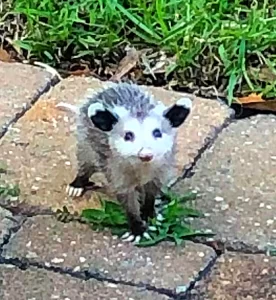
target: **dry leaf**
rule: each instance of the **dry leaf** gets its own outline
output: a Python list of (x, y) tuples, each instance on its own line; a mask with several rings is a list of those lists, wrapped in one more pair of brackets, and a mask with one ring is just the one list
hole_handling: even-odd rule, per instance
[(86, 75), (90, 74), (90, 70), (87, 64), (72, 64), (70, 67), (70, 71), (68, 71), (69, 74), (75, 76), (79, 76)]
[(253, 93), (245, 97), (238, 98), (238, 99), (241, 104), (256, 103), (264, 102), (266, 101), (262, 98), (262, 94), (259, 94)]
[(263, 110), (267, 111), (276, 112), (276, 100), (267, 100), (267, 101), (252, 103), (247, 103), (242, 106), (245, 108), (249, 108), (259, 110)]
[(0, 61), (7, 62), (11, 62), (13, 61), (9, 53), (5, 50), (1, 48), (0, 49)]
[(115, 73), (111, 78), (110, 80), (114, 81), (118, 81), (131, 70), (135, 67), (138, 62), (140, 57), (140, 53), (134, 48), (131, 48), (127, 50), (127, 53), (125, 57), (121, 60)]
[(263, 110), (276, 112), (276, 100), (267, 100), (267, 101), (262, 98), (262, 94), (259, 94), (253, 93), (248, 96), (239, 98), (239, 102), (241, 103), (244, 108), (248, 108), (258, 110)]

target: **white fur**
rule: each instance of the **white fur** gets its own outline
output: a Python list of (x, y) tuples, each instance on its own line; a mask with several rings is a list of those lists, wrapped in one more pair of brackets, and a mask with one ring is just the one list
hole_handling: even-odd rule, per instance
[(113, 107), (112, 112), (114, 112), (119, 118), (123, 118), (127, 116), (129, 113), (125, 107), (121, 106), (114, 106), (114, 109)]
[(97, 111), (103, 111), (105, 109), (103, 105), (104, 104), (102, 104), (98, 102), (91, 104), (88, 109), (88, 115), (91, 119), (91, 117), (96, 115)]
[[(115, 138), (112, 136), (110, 136), (110, 144), (114, 146), (117, 151), (123, 156), (128, 157), (132, 156), (138, 158), (138, 153), (145, 153), (154, 155), (152, 161), (154, 161), (162, 159), (166, 153), (172, 149), (174, 138), (173, 134), (171, 135), (165, 134), (161, 129), (161, 119), (157, 117), (147, 117), (143, 122), (139, 122), (136, 118), (131, 118), (127, 119), (124, 123), (124, 131), (132, 131), (135, 136), (134, 141), (124, 141), (124, 135)], [(155, 129), (160, 129), (162, 133), (162, 138), (155, 138), (152, 134)]]
[(184, 106), (186, 108), (191, 110), (192, 106), (192, 102), (191, 99), (187, 98), (183, 98), (179, 99), (176, 103), (176, 105), (180, 106)]
[(156, 106), (155, 107), (155, 108), (150, 112), (159, 116), (163, 116), (162, 115), (167, 108), (168, 110), (168, 107), (164, 105), (164, 103), (160, 101), (158, 101)]

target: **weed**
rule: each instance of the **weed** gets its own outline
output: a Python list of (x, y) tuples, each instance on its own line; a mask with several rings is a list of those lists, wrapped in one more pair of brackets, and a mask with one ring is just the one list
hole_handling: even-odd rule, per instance
[(0, 184), (0, 196), (7, 196), (14, 197), (18, 197), (20, 193), (20, 189), (18, 185), (4, 184)]
[[(171, 193), (166, 192), (163, 199), (168, 202), (160, 208), (158, 216), (148, 221), (149, 229), (150, 239), (142, 238), (137, 245), (140, 246), (152, 246), (164, 240), (170, 240), (174, 241), (176, 245), (180, 245), (183, 241), (185, 239), (191, 238), (192, 236), (207, 235), (213, 235), (202, 231), (193, 229), (189, 223), (187, 218), (194, 217), (192, 218), (202, 217), (202, 214), (195, 209), (187, 206), (186, 203), (195, 199), (195, 193), (188, 193), (180, 197), (170, 192)], [(91, 224), (92, 228), (97, 230), (101, 230), (105, 228), (109, 228), (113, 234), (121, 236), (128, 231), (128, 225), (126, 216), (124, 211), (120, 204), (108, 201), (108, 202), (102, 201), (102, 209), (87, 209), (82, 212), (82, 218)]]

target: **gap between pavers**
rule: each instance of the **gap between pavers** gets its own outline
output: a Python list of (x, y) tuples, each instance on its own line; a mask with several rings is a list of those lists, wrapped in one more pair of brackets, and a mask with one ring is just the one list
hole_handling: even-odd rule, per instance
[(108, 231), (104, 232), (97, 232), (91, 229), (86, 225), (75, 222), (65, 224), (60, 222), (49, 216), (36, 216), (38, 217), (28, 218), (19, 231), (13, 236), (8, 244), (4, 246), (2, 256), (6, 259), (16, 259), (23, 260), (26, 258), (33, 262), (38, 262), (47, 266), (57, 266), (65, 268), (70, 268), (76, 272), (83, 272), (88, 269), (90, 272), (99, 274), (99, 276), (109, 279), (113, 279), (117, 281), (130, 282), (137, 285), (141, 284), (144, 286), (149, 285), (158, 289), (165, 289), (170, 290), (174, 293), (182, 292), (189, 287), (191, 283), (197, 279), (199, 273), (206, 269), (213, 261), (217, 257), (213, 249), (204, 245), (194, 243), (187, 241), (184, 246), (177, 247), (174, 243), (164, 242), (155, 247), (139, 247), (135, 246), (131, 243), (123, 242)]
[[(14, 125), (12, 130), (0, 141), (1, 149), (0, 160), (7, 164), (9, 169), (8, 174), (3, 177), (7, 183), (19, 184), (21, 191), (20, 200), (35, 205), (41, 205), (50, 207), (54, 210), (59, 209), (65, 206), (71, 211), (79, 212), (85, 208), (98, 206), (99, 202), (90, 194), (85, 195), (77, 201), (66, 196), (65, 189), (67, 184), (71, 182), (75, 175), (76, 170), (75, 149), (75, 137), (73, 131), (75, 127), (74, 117), (68, 113), (56, 109), (55, 105), (61, 101), (73, 104), (81, 103), (88, 89), (97, 90), (107, 83), (91, 78), (77, 77), (70, 77), (56, 85), (48, 94), (42, 96), (36, 104)], [(187, 121), (179, 131), (178, 142), (178, 163), (180, 171), (192, 162), (200, 149), (205, 145), (207, 140), (212, 138), (217, 130), (232, 116), (232, 110), (216, 101), (193, 98), (193, 110)], [(159, 99), (169, 104), (186, 95), (157, 88), (145, 88), (151, 91)]]
[(208, 276), (203, 280), (197, 283), (194, 289), (192, 290), (188, 299), (193, 300), (245, 300), (271, 300), (276, 299), (276, 257), (269, 257), (265, 255), (258, 255), (227, 253), (219, 258)]
[(19, 63), (5, 63), (0, 61), (0, 76), (1, 80), (0, 89), (0, 139), (6, 131), (8, 126), (24, 113), (37, 98), (45, 91), (50, 88), (53, 75), (39, 67), (27, 65)]
[(276, 175), (276, 117), (272, 115), (261, 115), (231, 123), (218, 137), (211, 148), (204, 152), (194, 171), (194, 176), (181, 181), (174, 186), (174, 191), (178, 193), (192, 189), (198, 191), (199, 196), (195, 203), (196, 208), (205, 213), (206, 217), (195, 220), (195, 225), (211, 230), (216, 234), (215, 239), (225, 242), (226, 247), (242, 251), (252, 251), (276, 249), (276, 202), (275, 197)]
[(170, 298), (167, 296), (140, 288), (133, 287), (125, 285), (118, 285), (113, 283), (103, 282), (92, 279), (85, 281), (77, 279), (65, 274), (60, 274), (34, 268), (30, 268), (23, 271), (10, 265), (0, 265), (0, 275), (1, 281), (0, 298), (4, 300), (34, 299), (43, 300), (57, 299), (64, 300), (108, 300), (106, 299), (119, 300), (129, 299), (138, 300), (142, 299), (149, 300), (165, 300)]

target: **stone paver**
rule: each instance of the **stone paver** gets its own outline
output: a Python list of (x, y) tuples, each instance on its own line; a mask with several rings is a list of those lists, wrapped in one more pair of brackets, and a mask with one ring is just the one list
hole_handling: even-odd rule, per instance
[(19, 227), (22, 223), (22, 222), (25, 218), (21, 216), (12, 216), (12, 213), (9, 211), (0, 207), (0, 252), (1, 254), (2, 246), (14, 231), (19, 228)]
[(271, 300), (276, 299), (276, 258), (263, 255), (259, 255), (227, 254), (227, 255), (220, 257), (215, 267), (207, 278), (198, 285), (192, 293), (191, 299), (196, 300)]
[(122, 242), (113, 236), (108, 232), (96, 232), (92, 230), (87, 226), (75, 222), (64, 224), (56, 221), (51, 217), (39, 216), (27, 220), (22, 227), (12, 239), (9, 244), (4, 247), (3, 256), (7, 258), (22, 258), (27, 257), (28, 259), (59, 266), (70, 267), (76, 270), (82, 270), (88, 267), (91, 271), (100, 273), (106, 277), (113, 278), (117, 280), (130, 281), (137, 284), (142, 283), (151, 285), (157, 288), (163, 288), (178, 291), (188, 286), (198, 273), (206, 267), (215, 256), (213, 249), (203, 245), (187, 242), (185, 246), (177, 247), (172, 243), (162, 243), (155, 247), (142, 248), (134, 246), (130, 243)]
[[(7, 182), (20, 184), (21, 192), (21, 200), (27, 201), (32, 204), (43, 205), (51, 207), (55, 210), (66, 205), (70, 211), (80, 211), (84, 208), (97, 206), (99, 202), (88, 194), (84, 195), (79, 201), (74, 201), (65, 194), (65, 187), (74, 177), (76, 168), (75, 153), (75, 137), (72, 131), (75, 127), (74, 117), (67, 112), (58, 110), (54, 107), (58, 102), (63, 101), (73, 104), (80, 104), (88, 88), (96, 90), (106, 84), (94, 79), (75, 77), (64, 80), (53, 88), (51, 92), (43, 96), (19, 121), (9, 133), (0, 141), (1, 147), (0, 159), (6, 163), (12, 171), (4, 177)], [(205, 143), (207, 139), (213, 136), (215, 128), (219, 128), (230, 115), (230, 110), (216, 101), (206, 100), (195, 98), (193, 111), (180, 131), (178, 141), (179, 153), (178, 158), (180, 171), (186, 165), (192, 162), (198, 151)], [(157, 97), (168, 104), (184, 95), (156, 88), (150, 88)]]
[(68, 275), (62, 275), (57, 273), (31, 268), (24, 271), (6, 266), (0, 265), (0, 298), (4, 300), (35, 300), (56, 300), (108, 300), (128, 300), (133, 299), (138, 300), (142, 299), (149, 300), (165, 300), (170, 298), (164, 295), (125, 285), (117, 285), (112, 283), (102, 282), (92, 279), (85, 281), (74, 278)]
[(195, 169), (195, 173), (193, 177), (178, 183), (174, 188), (178, 193), (189, 188), (199, 190), (200, 196), (196, 203), (197, 208), (206, 214), (206, 218), (200, 220), (198, 225), (213, 229), (219, 238), (231, 244), (242, 242), (263, 249), (269, 246), (276, 246), (276, 204), (275, 197), (276, 175), (276, 152), (275, 148), (276, 140), (276, 116), (259, 116), (254, 117), (230, 124), (219, 136), (212, 147), (203, 154)]
[(5, 130), (6, 125), (10, 123), (17, 115), (22, 113), (32, 102), (36, 96), (44, 90), (51, 82), (51, 74), (41, 68), (17, 63), (5, 63), (0, 61), (0, 76), (1, 80), (0, 87), (0, 138)]

